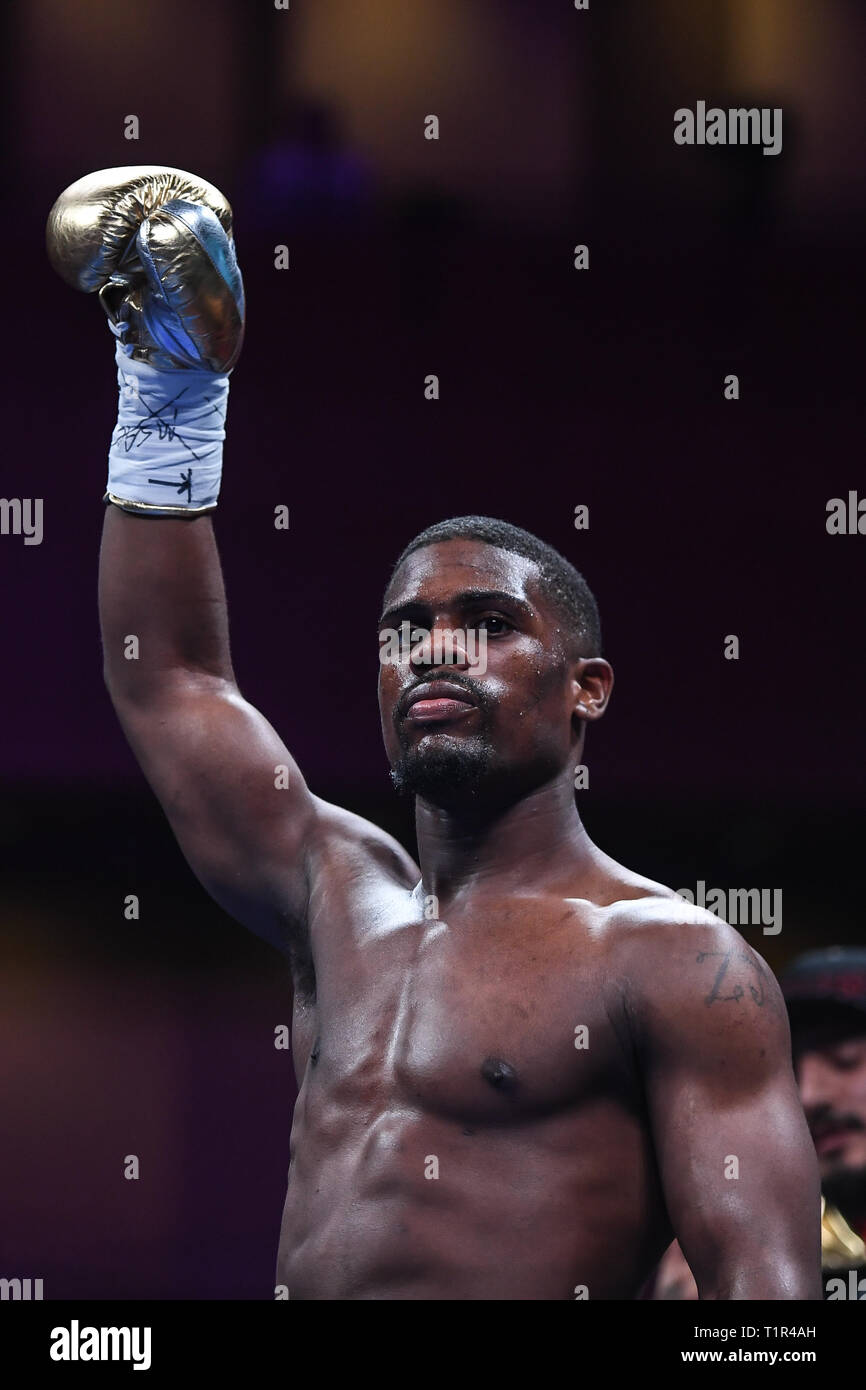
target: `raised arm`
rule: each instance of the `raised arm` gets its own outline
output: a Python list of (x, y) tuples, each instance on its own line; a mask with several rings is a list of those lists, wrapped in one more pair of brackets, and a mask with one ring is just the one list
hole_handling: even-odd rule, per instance
[(183, 852), (197, 877), (221, 905), (241, 922), (283, 948), (292, 925), (304, 919), (307, 898), (306, 847), (315, 819), (315, 802), (285, 745), (264, 717), (241, 696), (231, 667), (225, 597), (211, 518), (161, 519), (130, 515), (110, 504), (106, 509), (100, 565), (99, 598), (106, 684), (130, 745), (164, 809)]
[(673, 1229), (696, 1280), (701, 1300), (820, 1300), (820, 1200), (817, 1162), (793, 1076), (787, 1016), (780, 991), (768, 967), (735, 930), (705, 914), (706, 922), (649, 928), (644, 941), (639, 990), (633, 1001), (636, 1035), (661, 1178)]
[(106, 681), (122, 725), (194, 872), (216, 899), (241, 921), (276, 944), (290, 948), (291, 925), (304, 917), (307, 897), (307, 848), (323, 804), (312, 797), (282, 742), (264, 718), (240, 696), (230, 659), (224, 590), (210, 517), (219, 492), (229, 375), (240, 353), (244, 322), (244, 290), (234, 251), (231, 208), (217, 188), (186, 172), (155, 165), (98, 171), (72, 185), (61, 195), (48, 217), (47, 244), (51, 262), (68, 284), (99, 295), (116, 342), (120, 413), (111, 441), (105, 524), (100, 573), (100, 602)]

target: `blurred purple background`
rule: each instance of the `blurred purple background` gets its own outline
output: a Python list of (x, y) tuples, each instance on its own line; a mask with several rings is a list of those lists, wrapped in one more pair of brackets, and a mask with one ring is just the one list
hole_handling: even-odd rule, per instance
[[(43, 255), (44, 217), (64, 185), (95, 167), (159, 161), (214, 180), (232, 199), (248, 298), (247, 346), (232, 381), (225, 477), (218, 518), (240, 686), (283, 733), (314, 790), (384, 824), (413, 846), (407, 811), (392, 800), (378, 733), (374, 621), (395, 555), (424, 524), (471, 511), (505, 517), (549, 540), (584, 571), (598, 598), (617, 685), (611, 710), (588, 744), (592, 788), (580, 802), (590, 832), (610, 854), (669, 884), (782, 887), (785, 925), (778, 938), (745, 932), (776, 968), (809, 944), (862, 941), (864, 537), (826, 535), (826, 501), (864, 483), (862, 381), (866, 8), (846, 0), (625, 0), (579, 13), (562, 4), (496, 0), (294, 0), (288, 12), (211, 0), (140, 7), (36, 0), (3, 6), (7, 397), (2, 495), (44, 498), (44, 543), (0, 535), (4, 604), (3, 968), (0, 977), (2, 1101), (0, 1276), (44, 1278), (45, 1297), (270, 1298), (294, 1092), (289, 1054), (273, 1049), (274, 1027), (289, 1020), (286, 965), (212, 905), (190, 875), (123, 741), (103, 686), (94, 588), (107, 446), (116, 411), (111, 342), (99, 308), (54, 278)], [(696, 103), (783, 107), (784, 151), (686, 149), (673, 144), (673, 111)], [(740, 375), (741, 401), (723, 400), (723, 378)], [(575, 244), (589, 244), (590, 271), (572, 269)], [(123, 1179), (123, 1156), (140, 1156), (141, 1180)], [(727, 633), (741, 637), (740, 661), (722, 659)], [(126, 894), (141, 895), (141, 920), (124, 920)], [(426, 374), (440, 375), (441, 400), (424, 400)], [(576, 504), (590, 506), (590, 530), (573, 530)], [(291, 270), (274, 270), (274, 246), (289, 246)], [(289, 532), (272, 527), (277, 504), (290, 506)], [(422, 138), (429, 113), (442, 122), (439, 142)], [(123, 139), (127, 115), (139, 116), (140, 139)]]

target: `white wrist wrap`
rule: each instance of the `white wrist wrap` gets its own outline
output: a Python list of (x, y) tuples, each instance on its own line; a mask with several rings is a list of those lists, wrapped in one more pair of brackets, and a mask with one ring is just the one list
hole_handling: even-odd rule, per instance
[(111, 440), (106, 498), (133, 511), (170, 515), (214, 510), (219, 495), (229, 376), (187, 369), (161, 370), (124, 352), (121, 340), (116, 347), (119, 394), (118, 419)]

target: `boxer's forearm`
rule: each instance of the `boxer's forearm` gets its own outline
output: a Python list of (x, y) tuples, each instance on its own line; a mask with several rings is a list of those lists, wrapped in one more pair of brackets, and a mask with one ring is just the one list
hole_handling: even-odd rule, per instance
[(207, 675), (233, 682), (223, 579), (210, 515), (187, 519), (163, 519), (130, 515), (111, 505), (106, 506), (99, 574), (99, 605), (106, 683), (115, 703), (156, 704), (183, 673)]

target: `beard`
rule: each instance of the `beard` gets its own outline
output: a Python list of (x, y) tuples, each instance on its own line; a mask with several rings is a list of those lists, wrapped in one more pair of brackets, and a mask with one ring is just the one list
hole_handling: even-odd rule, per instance
[(444, 809), (463, 808), (481, 803), (483, 790), (490, 787), (495, 763), (494, 751), (490, 743), (481, 735), (459, 740), (440, 735), (434, 739), (426, 738), (417, 746), (405, 748), (390, 772), (393, 787), (401, 796), (416, 796)]

